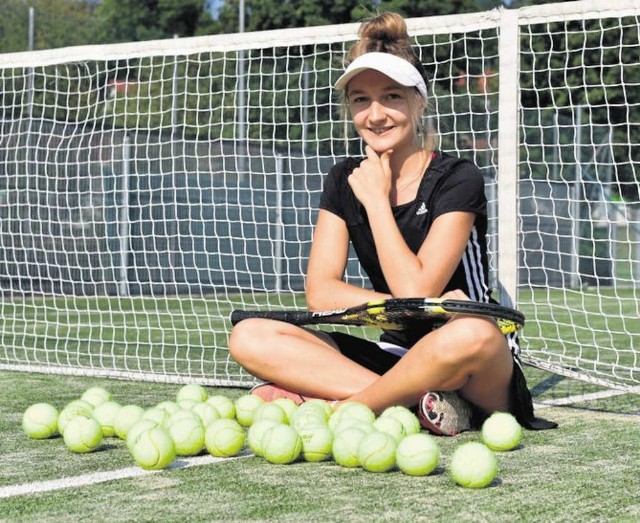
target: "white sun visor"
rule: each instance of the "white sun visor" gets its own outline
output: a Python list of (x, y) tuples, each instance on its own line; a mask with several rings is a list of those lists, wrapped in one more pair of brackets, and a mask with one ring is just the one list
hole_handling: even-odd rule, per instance
[(362, 55), (355, 59), (347, 68), (334, 85), (335, 89), (340, 90), (345, 89), (349, 81), (355, 76), (361, 72), (368, 69), (372, 69), (384, 74), (399, 84), (408, 87), (416, 87), (425, 100), (427, 99), (427, 90), (425, 82), (418, 70), (408, 61), (393, 54), (377, 52), (370, 52)]

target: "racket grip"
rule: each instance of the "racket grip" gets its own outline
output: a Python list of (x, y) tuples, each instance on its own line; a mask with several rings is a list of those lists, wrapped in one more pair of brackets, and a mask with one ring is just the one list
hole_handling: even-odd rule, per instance
[(301, 313), (294, 311), (267, 311), (245, 310), (234, 310), (231, 314), (230, 319), (233, 326), (245, 319), (256, 318), (273, 320), (287, 322), (297, 325), (301, 325), (309, 323), (313, 323), (313, 318), (309, 313), (305, 312)]
[(256, 313), (254, 312), (242, 310), (235, 310), (231, 312), (230, 318), (231, 324), (235, 326), (236, 324), (245, 319), (251, 318), (256, 316)]

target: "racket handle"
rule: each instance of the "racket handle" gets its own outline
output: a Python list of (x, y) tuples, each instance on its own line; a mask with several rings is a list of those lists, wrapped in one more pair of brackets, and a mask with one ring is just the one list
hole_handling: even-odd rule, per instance
[(297, 325), (315, 324), (319, 322), (315, 315), (307, 311), (287, 311), (281, 310), (277, 311), (233, 310), (230, 317), (232, 325), (235, 325), (239, 322), (245, 319), (253, 318), (268, 319), (285, 322)]
[(243, 310), (235, 310), (231, 312), (230, 318), (231, 324), (235, 326), (236, 324), (245, 319), (256, 317), (256, 312), (252, 312)]

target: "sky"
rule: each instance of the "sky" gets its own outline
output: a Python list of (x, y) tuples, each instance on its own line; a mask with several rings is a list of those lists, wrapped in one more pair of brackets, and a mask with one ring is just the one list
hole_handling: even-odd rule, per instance
[(223, 0), (208, 0), (207, 2), (209, 11), (212, 15), (212, 16), (216, 17), (218, 10), (222, 5), (223, 4)]

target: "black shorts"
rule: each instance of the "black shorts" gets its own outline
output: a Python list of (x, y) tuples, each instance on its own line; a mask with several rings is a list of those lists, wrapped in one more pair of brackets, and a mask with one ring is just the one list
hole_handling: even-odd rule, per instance
[[(377, 343), (340, 332), (326, 332), (336, 344), (343, 355), (364, 367), (380, 375), (384, 374), (400, 360), (401, 356), (383, 349)], [(513, 371), (510, 384), (510, 411), (516, 418), (521, 425), (529, 429), (536, 430), (555, 428), (557, 424), (534, 416), (532, 397), (526, 383), (521, 364), (518, 357), (514, 355)], [(474, 409), (472, 424), (479, 428), (488, 415), (480, 409)]]

